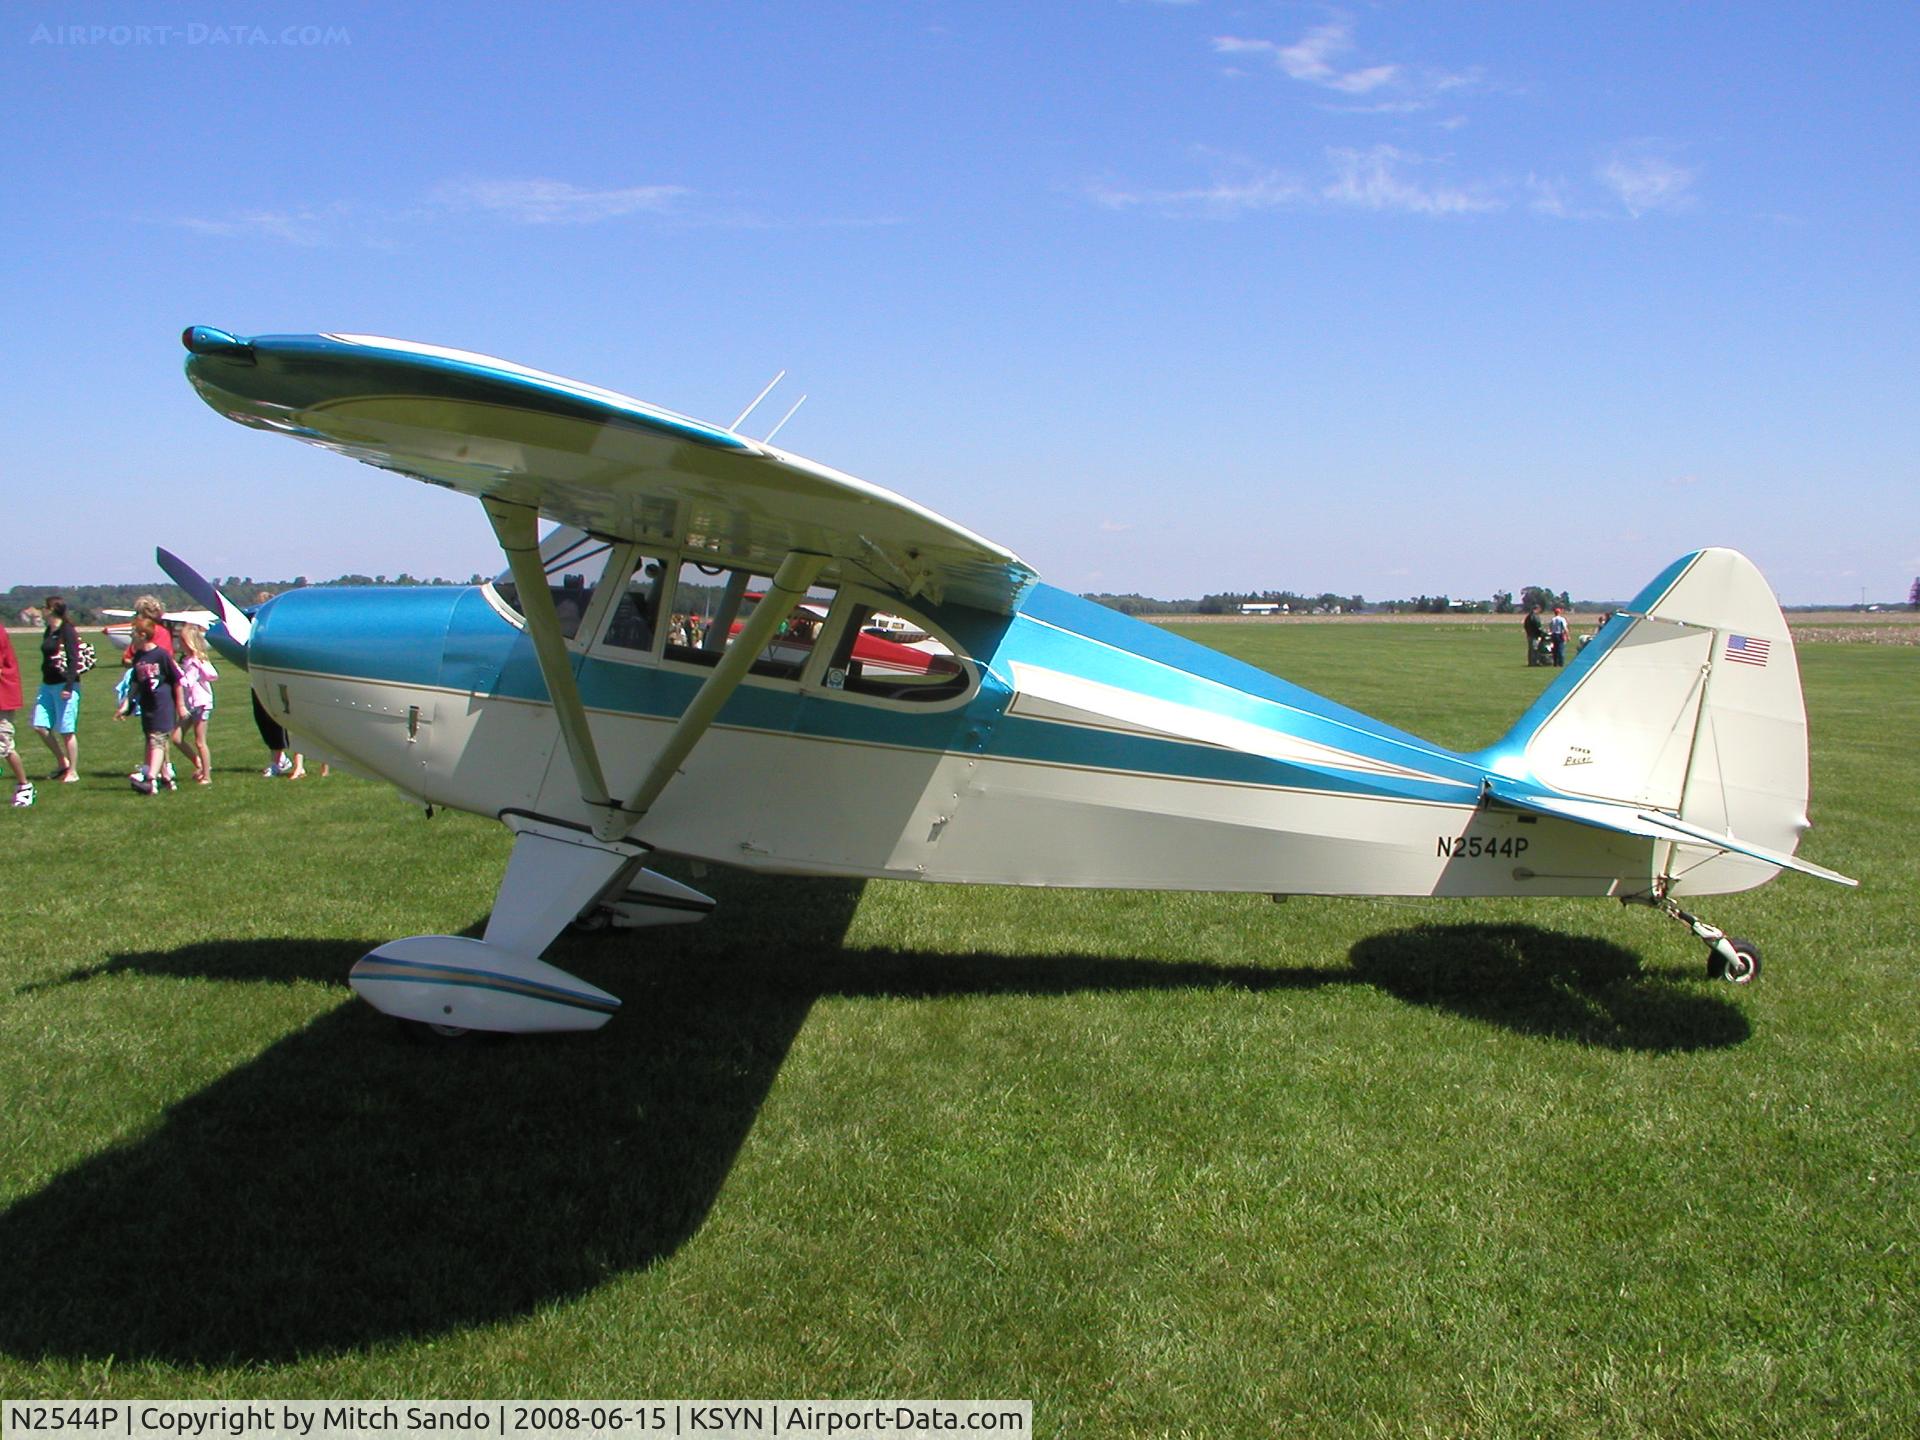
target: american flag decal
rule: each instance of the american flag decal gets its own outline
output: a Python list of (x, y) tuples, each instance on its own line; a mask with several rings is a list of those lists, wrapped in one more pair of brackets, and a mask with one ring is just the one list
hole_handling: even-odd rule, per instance
[(1770, 641), (1761, 638), (1736, 635), (1729, 636), (1725, 650), (1725, 658), (1729, 661), (1763, 667), (1767, 665), (1770, 655)]

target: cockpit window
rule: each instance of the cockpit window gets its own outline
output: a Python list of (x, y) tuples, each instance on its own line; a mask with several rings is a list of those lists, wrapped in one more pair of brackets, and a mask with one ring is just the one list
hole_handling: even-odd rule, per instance
[[(594, 654), (650, 664), (654, 656), (681, 665), (714, 668), (772, 589), (772, 579), (744, 567), (648, 555), (565, 526), (545, 536), (540, 551), (563, 634), (573, 641), (586, 615), (596, 613)], [(969, 692), (976, 668), (917, 617), (883, 608), (879, 598), (821, 583), (789, 608), (749, 668), (753, 677), (808, 684), (829, 694), (922, 704), (955, 700)], [(491, 585), (500, 605), (523, 617), (510, 572)], [(616, 589), (596, 612), (592, 601), (612, 558), (620, 561), (603, 582)]]
[(608, 621), (603, 641), (604, 646), (611, 649), (644, 653), (652, 651), (657, 632), (661, 601), (666, 587), (666, 563), (657, 557), (641, 555), (636, 557), (630, 577)]
[[(588, 609), (611, 547), (611, 543), (568, 526), (557, 526), (541, 542), (541, 557), (563, 635), (573, 640)], [(494, 580), (493, 589), (512, 611), (524, 617), (517, 586), (508, 570)]]
[[(763, 600), (773, 580), (740, 568), (686, 562), (681, 568), (668, 621), (666, 659), (713, 667)], [(751, 665), (750, 673), (771, 678), (798, 679), (803, 674), (821, 627), (832, 607), (835, 591), (831, 586), (814, 586), (780, 623), (774, 636)]]

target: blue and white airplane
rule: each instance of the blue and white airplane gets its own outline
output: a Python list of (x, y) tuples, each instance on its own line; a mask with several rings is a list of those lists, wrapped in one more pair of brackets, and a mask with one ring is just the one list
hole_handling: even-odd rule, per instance
[[(1771, 590), (1748, 559), (1722, 548), (1682, 556), (1614, 617), (1497, 745), (1459, 754), (1383, 724), (1243, 663), (1043, 584), (1013, 553), (900, 496), (745, 436), (619, 395), (477, 354), (359, 335), (241, 337), (200, 326), (185, 331), (188, 379), (217, 413), (478, 498), (510, 563), (501, 581), (469, 589), (296, 589), (244, 613), (168, 555), (169, 569), (223, 619), (260, 699), (304, 744), (435, 806), (498, 817), (516, 840), (483, 937), (416, 936), (382, 945), (354, 965), (351, 985), (381, 1011), (448, 1032), (592, 1030), (617, 1011), (617, 998), (539, 959), (568, 924), (612, 915), (628, 925), (699, 919), (713, 902), (647, 867), (656, 853), (774, 873), (972, 883), (1363, 896), (1606, 896), (1663, 910), (1709, 944), (1709, 973), (1752, 980), (1759, 952), (1680, 908), (1681, 897), (1751, 889), (1785, 869), (1856, 883), (1793, 855), (1809, 821), (1806, 722), (1793, 642)], [(951, 657), (907, 672), (862, 661), (860, 636), (903, 620)]]

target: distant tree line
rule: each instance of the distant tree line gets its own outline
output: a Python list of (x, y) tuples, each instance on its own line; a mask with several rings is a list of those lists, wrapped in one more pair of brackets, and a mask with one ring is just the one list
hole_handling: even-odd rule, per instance
[[(1245, 604), (1276, 604), (1295, 614), (1374, 612), (1400, 614), (1520, 614), (1537, 602), (1549, 612), (1555, 604), (1570, 610), (1604, 611), (1620, 608), (1618, 600), (1573, 602), (1568, 592), (1541, 585), (1522, 586), (1517, 603), (1513, 591), (1499, 590), (1488, 600), (1456, 600), (1446, 595), (1423, 595), (1369, 603), (1361, 595), (1307, 594), (1285, 590), (1216, 593), (1197, 598), (1164, 600), (1135, 593), (1091, 592), (1082, 597), (1131, 616), (1153, 616), (1238, 614)], [(170, 584), (148, 582), (136, 584), (15, 585), (0, 594), (0, 621), (18, 624), (21, 611), (40, 605), (47, 594), (64, 594), (77, 623), (99, 623), (106, 609), (131, 610), (140, 595), (155, 594), (169, 611), (196, 608), (185, 592)], [(256, 579), (249, 576), (214, 577), (214, 583), (236, 601), (249, 605), (260, 591), (279, 592), (313, 585), (335, 587), (378, 586), (474, 586), (490, 578), (476, 573), (463, 580), (421, 579), (404, 572), (396, 576), (352, 574), (315, 582), (302, 575), (289, 580)], [(1908, 595), (1908, 607), (1920, 611), (1920, 577), (1916, 577)]]
[[(1487, 600), (1457, 600), (1447, 595), (1423, 595), (1368, 603), (1361, 594), (1343, 595), (1327, 592), (1311, 595), (1285, 590), (1213, 593), (1198, 599), (1163, 600), (1138, 594), (1090, 593), (1082, 597), (1130, 615), (1141, 616), (1237, 614), (1247, 604), (1275, 604), (1294, 614), (1373, 612), (1399, 614), (1512, 614), (1522, 612), (1536, 602), (1549, 610), (1556, 604), (1569, 609), (1575, 608), (1566, 591), (1557, 592), (1546, 586), (1523, 586), (1518, 603), (1512, 590), (1500, 590)], [(1613, 608), (1613, 602), (1589, 602), (1582, 608), (1597, 609)]]
[(1375, 608), (1386, 613), (1444, 614), (1458, 613), (1477, 614), (1492, 613), (1492, 602), (1456, 600), (1446, 595), (1429, 596), (1423, 594), (1411, 598), (1383, 602)]
[(1237, 614), (1244, 604), (1272, 604), (1280, 606), (1292, 613), (1334, 612), (1352, 613), (1367, 607), (1363, 595), (1341, 595), (1326, 591), (1316, 595), (1307, 595), (1289, 590), (1272, 590), (1258, 593), (1208, 595), (1199, 602), (1198, 614)]
[(1100, 592), (1087, 594), (1082, 597), (1125, 614), (1136, 616), (1198, 614), (1200, 601), (1191, 599), (1162, 600), (1133, 593), (1117, 594)]
[(1267, 591), (1263, 592), (1225, 592), (1194, 599), (1163, 600), (1136, 594), (1089, 593), (1082, 597), (1127, 614), (1138, 616), (1194, 614), (1210, 615), (1237, 614), (1246, 604), (1271, 604), (1285, 607), (1292, 613), (1332, 612), (1336, 608), (1347, 614), (1366, 607), (1365, 597), (1358, 595), (1339, 595), (1328, 591), (1312, 596), (1290, 591)]

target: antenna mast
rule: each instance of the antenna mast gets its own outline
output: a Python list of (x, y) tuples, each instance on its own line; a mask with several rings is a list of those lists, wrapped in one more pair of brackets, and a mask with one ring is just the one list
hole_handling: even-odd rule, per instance
[(804, 393), (767, 434), (763, 439), (762, 443), (770, 443), (775, 435), (793, 416), (808, 397)]
[(728, 428), (730, 431), (737, 432), (739, 427), (784, 377), (787, 371), (782, 368)]

